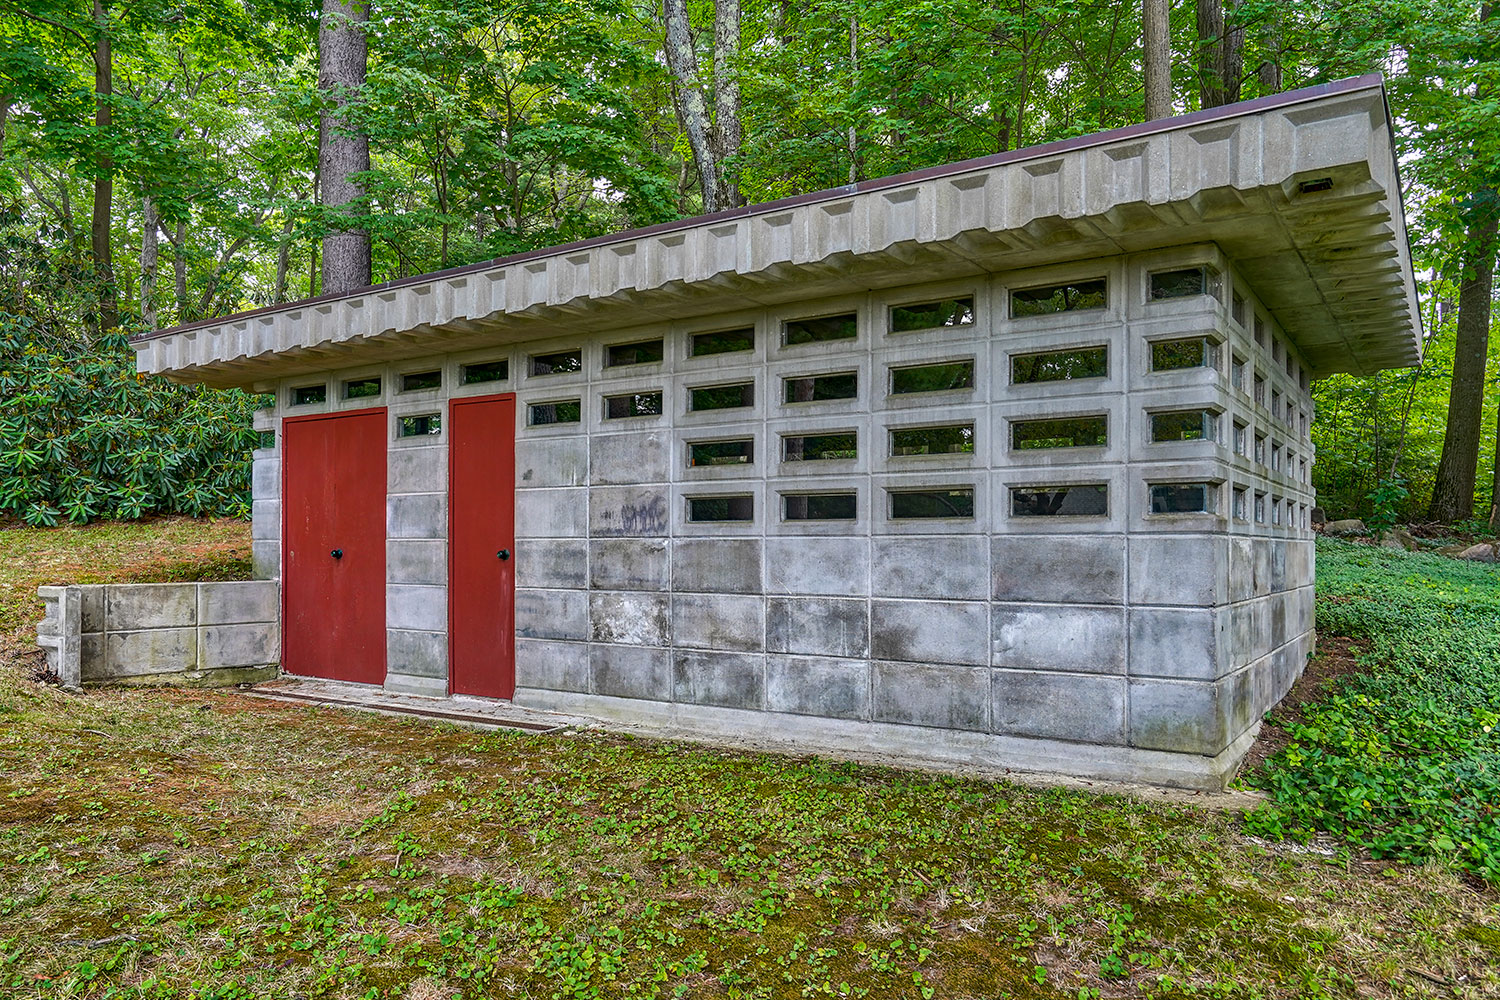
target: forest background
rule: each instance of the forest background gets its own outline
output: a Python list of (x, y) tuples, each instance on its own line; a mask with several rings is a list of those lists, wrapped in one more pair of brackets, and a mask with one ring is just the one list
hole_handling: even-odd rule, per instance
[[(1016, 148), (1373, 71), (1387, 77), (1427, 340), (1421, 368), (1317, 382), (1315, 487), (1332, 516), (1381, 515), (1494, 531), (1500, 490), (1500, 336), (1492, 335), (1500, 176), (1500, 16), (1493, 0), (1340, 0), (1316, 4), (1250, 0), (722, 0), (377, 0), (371, 5), (261, 0), (0, 0), (0, 514), (37, 524), (162, 513), (246, 515), (252, 397), (135, 377), (129, 334), (321, 294), (324, 242), (356, 223), (369, 237), (371, 281), (384, 281), (643, 225)], [(330, 199), (318, 156), (336, 107), (340, 134), (368, 138), (369, 168), (347, 176), (358, 197)], [(355, 76), (320, 81), (320, 31), (357, 32), (367, 50)]]

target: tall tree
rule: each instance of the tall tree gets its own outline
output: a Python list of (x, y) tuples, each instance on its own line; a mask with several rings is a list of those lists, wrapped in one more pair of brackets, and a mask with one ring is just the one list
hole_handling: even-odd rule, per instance
[(351, 104), (366, 80), (368, 43), (364, 27), (370, 17), (366, 0), (323, 0), (319, 39), (319, 87), (325, 104), (320, 120), (319, 153), (320, 202), (329, 215), (329, 229), (323, 240), (322, 293), (340, 294), (368, 286), (372, 278), (369, 234), (361, 217), (366, 214), (363, 186), (355, 175), (370, 171), (369, 138), (352, 119)]
[(1493, 460), (1493, 469), (1491, 491), (1491, 503), (1489, 519), (1489, 526), (1492, 531), (1500, 531), (1500, 401), (1497, 401), (1496, 416), (1496, 436)]
[(1243, 70), (1242, 29), (1238, 23), (1234, 1), (1230, 0), (1226, 18), (1225, 0), (1196, 0), (1197, 46), (1197, 70), (1201, 108), (1209, 108), (1239, 101)]
[(113, 329), (119, 322), (111, 240), (114, 162), (110, 149), (112, 126), (113, 55), (109, 13), (101, 0), (93, 0), (95, 93), (95, 149), (91, 238), (91, 250), (98, 283), (98, 325), (101, 332)]
[(1496, 266), (1497, 232), (1500, 228), (1500, 201), (1494, 188), (1485, 187), (1478, 191), (1468, 212), (1471, 220), (1463, 252), (1463, 269), (1460, 284), (1457, 324), (1457, 337), (1445, 435), (1428, 515), (1431, 520), (1450, 522), (1472, 517), (1483, 412), (1485, 375), (1489, 342), (1489, 328)]
[(1171, 102), (1169, 6), (1168, 0), (1143, 0), (1143, 55), (1145, 120), (1150, 121), (1171, 116)]
[[(663, 0), (664, 46), (666, 60), (673, 77), (675, 107), (696, 165), (702, 189), (704, 212), (713, 212), (743, 204), (736, 163), (743, 141), (738, 74), (741, 27), (740, 0), (714, 0), (714, 40), (710, 88), (704, 87), (686, 0)], [(710, 108), (709, 93), (714, 98)]]
[[(1444, 442), (1427, 517), (1447, 523), (1473, 515), (1497, 254), (1500, 250), (1500, 148), (1493, 122), (1500, 96), (1500, 17), (1495, 0), (1483, 0), (1476, 13), (1473, 8), (1413, 58), (1420, 69), (1434, 51), (1443, 60), (1427, 72), (1440, 79), (1428, 90), (1427, 104), (1446, 113), (1444, 119), (1428, 129), (1433, 137), (1428, 164), (1419, 166), (1418, 175), (1437, 181), (1453, 194), (1446, 215), (1456, 215), (1458, 226), (1447, 231), (1456, 238), (1460, 271), (1455, 353)], [(1431, 95), (1446, 95), (1447, 104), (1437, 104)], [(1452, 80), (1458, 86), (1449, 94), (1442, 86)]]

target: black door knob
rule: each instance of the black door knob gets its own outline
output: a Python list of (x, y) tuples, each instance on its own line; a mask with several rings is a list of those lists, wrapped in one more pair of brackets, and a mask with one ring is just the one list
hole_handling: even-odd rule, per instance
[(341, 559), (343, 555), (343, 552), (341, 548), (336, 548), (330, 551), (330, 555), (335, 559)]
[(497, 552), (497, 556), (501, 561), (509, 560), (511, 554), (509, 549), (501, 549)]

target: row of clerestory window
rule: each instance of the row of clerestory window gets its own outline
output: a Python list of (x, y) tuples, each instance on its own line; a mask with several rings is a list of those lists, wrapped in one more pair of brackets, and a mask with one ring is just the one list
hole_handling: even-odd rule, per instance
[[(1087, 483), (1010, 487), (1009, 513), (1012, 518), (1105, 517), (1109, 512), (1107, 483)], [(891, 520), (973, 519), (975, 515), (975, 492), (972, 486), (886, 490), (888, 514)], [(1150, 515), (1218, 514), (1220, 484), (1213, 482), (1146, 483)], [(857, 516), (857, 490), (841, 490), (817, 493), (795, 492), (780, 493), (782, 518), (787, 521), (824, 520), (854, 520)], [(694, 522), (746, 522), (754, 520), (754, 495), (747, 493), (687, 496), (687, 520)], [(1235, 491), (1234, 517), (1243, 517), (1243, 491)], [(1280, 524), (1279, 497), (1275, 524)]]

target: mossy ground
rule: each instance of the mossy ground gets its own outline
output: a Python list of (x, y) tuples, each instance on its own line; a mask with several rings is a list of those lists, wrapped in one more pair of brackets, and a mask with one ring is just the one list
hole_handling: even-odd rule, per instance
[[(11, 635), (0, 674), (0, 991), (9, 996), (395, 997), (764, 997), (1485, 996), (1500, 992), (1500, 897), (1443, 869), (1372, 862), (1327, 848), (1278, 847), (1244, 837), (1234, 814), (806, 758), (724, 751), (610, 735), (480, 733), (437, 724), (250, 700), (233, 692), (107, 689), (74, 696), (34, 682), (20, 627)], [(122, 577), (162, 560), (173, 526), (142, 526), (105, 547)], [(31, 568), (1, 570), (18, 621), (36, 614), (18, 584), (47, 581), (49, 552), (74, 559), (76, 537), (54, 546), (33, 539)], [(214, 528), (224, 559), (200, 558), (200, 566), (232, 573), (236, 541)]]

